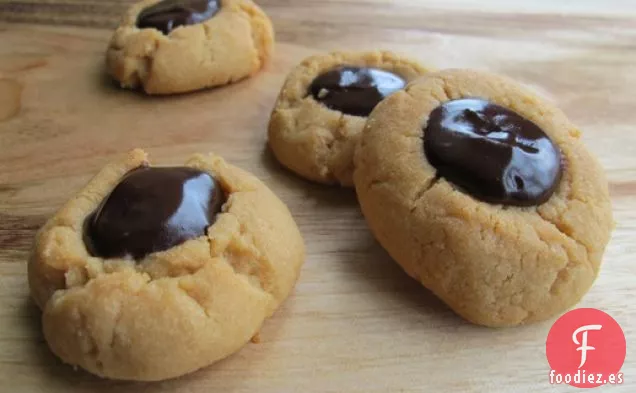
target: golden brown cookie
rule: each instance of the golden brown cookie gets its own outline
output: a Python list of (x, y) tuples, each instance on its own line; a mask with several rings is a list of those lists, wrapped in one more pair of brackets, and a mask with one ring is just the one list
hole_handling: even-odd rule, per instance
[(355, 145), (369, 113), (381, 99), (404, 87), (404, 85), (429, 71), (413, 60), (385, 51), (359, 53), (337, 52), (307, 58), (291, 72), (283, 86), (272, 113), (269, 128), (269, 144), (276, 157), (283, 165), (304, 178), (320, 183), (352, 186), (353, 156)]
[(169, 94), (187, 92), (234, 82), (255, 74), (269, 58), (273, 49), (274, 35), (271, 22), (265, 13), (250, 0), (144, 0), (135, 4), (126, 12), (109, 45), (106, 56), (108, 72), (125, 88), (142, 88), (148, 94)]
[(580, 140), (580, 132), (561, 111), (510, 79), (490, 74), (465, 70), (447, 70), (424, 77), (380, 103), (369, 119), (356, 153), (355, 184), (362, 210), (376, 238), (408, 274), (430, 289), (460, 315), (475, 323), (495, 327), (517, 325), (547, 319), (575, 305), (589, 289), (597, 276), (613, 223), (608, 187), (602, 168)]
[(38, 232), (29, 264), (29, 282), (32, 296), (43, 312), (43, 332), (50, 349), (65, 362), (100, 376), (114, 379), (151, 381), (176, 377), (202, 368), (237, 351), (258, 332), (265, 319), (271, 316), (292, 290), (304, 259), (303, 239), (286, 206), (258, 179), (212, 155), (196, 155), (183, 167), (151, 167), (143, 150), (134, 150), (123, 160), (106, 166)]

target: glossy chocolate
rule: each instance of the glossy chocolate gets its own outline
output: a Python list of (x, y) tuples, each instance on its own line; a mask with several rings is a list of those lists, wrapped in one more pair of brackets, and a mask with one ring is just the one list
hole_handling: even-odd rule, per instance
[(315, 78), (309, 89), (313, 98), (331, 109), (340, 111), (346, 114), (367, 117), (380, 101), (391, 94), (405, 87), (406, 83), (404, 79), (397, 75), (382, 69), (345, 66), (328, 71)]
[(214, 178), (207, 173), (192, 168), (182, 167), (141, 167), (128, 173), (88, 219), (86, 223), (84, 240), (91, 254), (104, 258), (129, 257), (140, 259), (153, 252), (163, 251), (189, 240), (204, 235), (207, 228), (213, 223), (225, 200), (224, 194)]
[(142, 28), (154, 28), (167, 34), (179, 26), (191, 25), (203, 22), (213, 17), (220, 10), (220, 0), (163, 0), (143, 10), (139, 15), (137, 21), (137, 27)]
[(430, 163), (437, 169), (439, 174), (460, 188), (478, 199), (495, 204), (522, 206), (539, 205), (548, 200), (558, 185), (562, 175), (561, 154), (559, 149), (537, 125), (508, 109), (481, 99), (468, 98), (450, 101), (436, 108), (430, 115), (427, 127), (424, 131), (424, 146), (426, 155)]

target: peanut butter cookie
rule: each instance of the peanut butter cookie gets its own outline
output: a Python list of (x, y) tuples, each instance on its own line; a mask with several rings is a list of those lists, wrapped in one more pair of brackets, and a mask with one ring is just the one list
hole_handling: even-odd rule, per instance
[(50, 349), (65, 362), (100, 376), (115, 379), (152, 381), (176, 377), (202, 368), (237, 351), (257, 333), (266, 318), (270, 317), (292, 290), (304, 259), (304, 244), (298, 229), (287, 208), (265, 185), (251, 175), (226, 163), (220, 157), (196, 155), (183, 167), (151, 167), (144, 152), (135, 149), (125, 159), (107, 166), (94, 177), (86, 187), (51, 218), (38, 233), (29, 263), (29, 282), (33, 298), (43, 312), (43, 332)]
[(430, 289), (460, 315), (477, 324), (497, 327), (517, 325), (547, 319), (575, 305), (589, 289), (598, 275), (605, 247), (609, 240), (613, 222), (607, 182), (601, 166), (580, 140), (580, 132), (561, 111), (512, 80), (491, 74), (464, 70), (447, 70), (421, 78), (379, 104), (369, 119), (356, 153), (355, 185), (363, 213), (377, 239), (408, 274)]
[(286, 167), (304, 178), (324, 184), (338, 184), (349, 187), (353, 186), (353, 155), (356, 142), (369, 114), (381, 100), (404, 87), (407, 83), (428, 72), (428, 70), (412, 60), (384, 51), (357, 53), (344, 53), (338, 52), (307, 58), (291, 72), (283, 86), (272, 114), (269, 126), (269, 144), (278, 160)]
[(264, 12), (250, 0), (142, 0), (127, 11), (112, 38), (107, 53), (107, 70), (125, 88), (142, 88), (148, 94), (169, 94), (186, 92), (231, 83), (255, 74), (272, 54), (274, 32), (271, 22)]

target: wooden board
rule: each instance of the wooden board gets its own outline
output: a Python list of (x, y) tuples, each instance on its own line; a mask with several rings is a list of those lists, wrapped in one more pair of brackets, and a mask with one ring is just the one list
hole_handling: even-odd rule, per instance
[[(0, 70), (0, 392), (367, 392), (514, 392), (575, 391), (548, 383), (545, 340), (552, 321), (516, 329), (494, 330), (468, 325), (403, 273), (372, 238), (357, 207), (354, 192), (308, 184), (280, 168), (267, 151), (265, 130), (269, 114), (287, 71), (305, 56), (327, 50), (385, 48), (405, 53), (437, 67), (472, 67), (508, 74), (531, 86), (560, 105), (585, 131), (584, 139), (606, 168), (610, 180), (617, 226), (600, 277), (580, 306), (601, 308), (615, 317), (625, 330), (629, 354), (624, 366), (625, 384), (600, 391), (633, 392), (636, 385), (636, 362), (630, 350), (636, 342), (635, 266), (636, 242), (636, 111), (634, 107), (636, 86), (636, 4), (631, 0), (599, 0), (557, 1), (460, 0), (260, 1), (276, 23), (278, 43), (276, 55), (265, 71), (250, 80), (224, 88), (170, 98), (149, 98), (115, 88), (103, 74), (103, 56), (112, 28), (129, 1), (119, 0), (98, 1), (62, 0), (4, 1), (0, 1)], [(28, 299), (26, 260), (35, 230), (103, 165), (134, 146), (147, 149), (155, 163), (177, 164), (194, 152), (214, 151), (263, 179), (290, 207), (306, 239), (308, 258), (295, 293), (264, 327), (259, 344), (250, 344), (237, 354), (209, 368), (178, 380), (149, 384), (104, 381), (62, 364), (48, 351), (40, 332), (39, 312)]]

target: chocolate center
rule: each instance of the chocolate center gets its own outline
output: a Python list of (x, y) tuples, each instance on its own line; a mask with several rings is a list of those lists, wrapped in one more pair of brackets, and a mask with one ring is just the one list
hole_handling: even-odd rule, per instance
[(139, 15), (137, 21), (137, 27), (142, 28), (154, 28), (167, 34), (179, 26), (190, 25), (200, 23), (213, 17), (220, 10), (220, 0), (164, 0), (143, 10)]
[(192, 168), (182, 167), (142, 167), (129, 172), (120, 182), (92, 215), (88, 217), (85, 227), (84, 241), (91, 254), (105, 258), (110, 258), (131, 256), (135, 259), (140, 259), (153, 252), (163, 251), (189, 240), (204, 235), (208, 226), (212, 225), (225, 200), (224, 194), (214, 178), (207, 173)]
[(325, 72), (314, 79), (309, 90), (314, 99), (322, 103), (330, 109), (337, 110), (347, 114), (358, 116), (368, 116), (378, 103), (387, 96), (405, 87), (406, 83), (404, 79), (397, 75), (382, 69), (346, 66)]
[(436, 108), (430, 115), (427, 127), (424, 131), (424, 146), (426, 155), (430, 163), (437, 169), (439, 174), (466, 192), (483, 201), (498, 204), (522, 206), (539, 205), (548, 200), (555, 190), (562, 176), (561, 154), (558, 148), (544, 132), (535, 124), (510, 110), (482, 99), (468, 99), (451, 100)]

